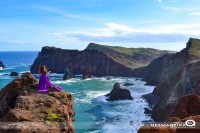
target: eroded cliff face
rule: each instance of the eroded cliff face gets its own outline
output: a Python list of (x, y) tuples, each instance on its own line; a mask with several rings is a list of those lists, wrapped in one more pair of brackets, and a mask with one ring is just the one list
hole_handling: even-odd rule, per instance
[(152, 118), (157, 121), (165, 121), (169, 117), (171, 112), (176, 104), (179, 98), (187, 94), (200, 94), (200, 66), (200, 40), (191, 38), (188, 42), (186, 48), (179, 52), (175, 54), (171, 55), (164, 55), (164, 56), (154, 60), (149, 66), (136, 70), (135, 73), (136, 75), (144, 77), (148, 82), (147, 83), (156, 85), (158, 86), (154, 89), (153, 94), (160, 96), (160, 99), (156, 107), (153, 109)]
[(198, 122), (200, 122), (200, 96), (198, 95), (192, 94), (188, 94), (190, 95), (186, 95), (180, 98), (175, 106), (172, 111), (169, 118), (168, 117), (167, 122), (170, 122), (171, 124), (174, 122), (181, 124), (182, 124), (188, 120), (194, 120), (196, 123), (194, 128), (186, 127), (187, 128), (181, 127), (183, 128), (163, 127), (153, 127), (149, 125), (146, 125), (140, 128), (138, 132), (139, 133), (199, 133), (199, 126)]
[(136, 49), (119, 47), (115, 47), (100, 45), (92, 43), (88, 45), (88, 46), (85, 50), (81, 51), (73, 50), (65, 50), (57, 48), (51, 47), (43, 47), (37, 58), (35, 60), (31, 68), (31, 73), (38, 73), (39, 66), (43, 65), (47, 66), (47, 68), (53, 72), (58, 73), (63, 73), (66, 67), (70, 67), (69, 68), (74, 74), (78, 74), (89, 73), (92, 75), (97, 76), (104, 76), (108, 75), (115, 76), (131, 76), (132, 74), (132, 70), (139, 67), (148, 65), (152, 60), (163, 55), (170, 52), (166, 51), (161, 51), (153, 49), (143, 49), (145, 48)]
[(41, 94), (42, 93), (37, 93), (37, 85), (38, 81), (36, 80), (34, 76), (29, 73), (25, 73), (20, 77), (18, 77), (11, 82), (3, 88), (0, 92), (0, 132), (5, 133), (31, 133), (35, 132), (42, 133), (52, 132), (55, 133), (74, 133), (73, 122), (72, 123), (74, 114), (73, 107), (73, 99), (72, 95), (66, 92), (56, 92), (52, 90), (50, 92)]
[(47, 47), (43, 47), (41, 51), (38, 55), (30, 69), (31, 73), (38, 73), (39, 71), (40, 66), (44, 66), (43, 65), (47, 66), (47, 68), (53, 72), (58, 73), (64, 73), (65, 67), (69, 65), (67, 64), (72, 61), (73, 57), (74, 57), (80, 52), (77, 50), (64, 50), (59, 48), (51, 47), (45, 46)]

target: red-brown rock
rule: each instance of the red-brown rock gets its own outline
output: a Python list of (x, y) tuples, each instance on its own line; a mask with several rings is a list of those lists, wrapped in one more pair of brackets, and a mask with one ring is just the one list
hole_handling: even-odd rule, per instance
[(58, 133), (74, 133), (73, 120), (74, 113), (73, 108), (73, 99), (72, 95), (66, 92), (56, 92), (52, 90), (47, 93), (37, 93), (37, 85), (38, 81), (34, 77), (34, 76), (29, 73), (25, 73), (20, 77), (18, 77), (6, 86), (0, 91), (0, 132), (5, 133), (31, 133), (35, 132), (40, 133), (45, 133), (49, 132)]

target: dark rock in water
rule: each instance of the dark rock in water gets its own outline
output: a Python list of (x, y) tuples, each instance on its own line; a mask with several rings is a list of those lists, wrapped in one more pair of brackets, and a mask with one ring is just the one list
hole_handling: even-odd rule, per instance
[(18, 73), (16, 72), (11, 72), (9, 76), (18, 76)]
[(37, 86), (38, 82), (32, 74), (28, 73), (25, 73), (20, 76), (16, 78), (3, 88), (0, 92), (0, 133), (51, 133), (49, 132), (55, 133), (59, 133), (63, 132), (68, 133), (74, 133), (73, 122), (73, 118), (74, 114), (73, 107), (73, 96), (68, 93), (63, 91), (59, 92), (37, 93)]
[(107, 80), (110, 80), (112, 78), (108, 77)]
[(133, 100), (133, 99), (129, 90), (125, 89), (123, 89), (121, 88), (119, 83), (115, 83), (113, 88), (111, 92), (110, 93), (105, 95), (105, 96), (109, 98), (105, 99), (108, 101), (123, 100)]
[(144, 108), (145, 111), (143, 112), (146, 114), (151, 114), (152, 112), (153, 111), (147, 108)]
[(91, 77), (90, 73), (86, 72), (84, 72), (83, 75), (82, 79), (84, 80), (90, 78), (91, 78)]
[(148, 103), (150, 106), (151, 107), (155, 107), (157, 104), (160, 98), (161, 97), (152, 93), (148, 93), (150, 94), (146, 94), (141, 97), (145, 99), (146, 99)]
[(5, 67), (2, 61), (0, 61), (0, 66), (1, 68), (5, 68)]
[(9, 76), (11, 74), (3, 74), (3, 76)]
[(63, 80), (67, 80), (73, 78), (73, 74), (72, 73), (69, 69), (70, 68), (66, 68), (64, 72)]
[(122, 86), (133, 86), (135, 84), (131, 83), (126, 83)]

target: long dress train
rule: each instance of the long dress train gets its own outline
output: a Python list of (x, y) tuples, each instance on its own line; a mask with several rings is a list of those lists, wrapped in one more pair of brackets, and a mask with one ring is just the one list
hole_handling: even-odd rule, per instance
[(56, 85), (55, 85), (52, 83), (51, 82), (47, 74), (44, 74), (40, 75), (40, 77), (38, 87), (38, 92), (48, 92), (49, 88), (53, 88), (57, 90), (57, 91), (61, 91), (64, 90), (60, 87)]

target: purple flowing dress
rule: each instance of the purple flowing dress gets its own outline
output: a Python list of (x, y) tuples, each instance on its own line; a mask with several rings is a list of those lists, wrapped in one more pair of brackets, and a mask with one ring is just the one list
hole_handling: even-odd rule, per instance
[(63, 89), (61, 87), (57, 86), (52, 83), (51, 82), (49, 79), (48, 75), (46, 74), (41, 74), (40, 77), (38, 87), (38, 92), (48, 92), (49, 88), (53, 88), (57, 90), (57, 91), (61, 91)]

